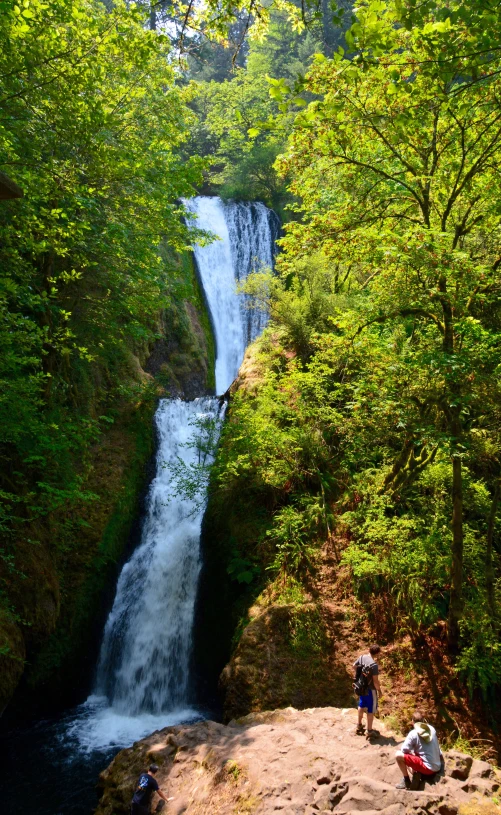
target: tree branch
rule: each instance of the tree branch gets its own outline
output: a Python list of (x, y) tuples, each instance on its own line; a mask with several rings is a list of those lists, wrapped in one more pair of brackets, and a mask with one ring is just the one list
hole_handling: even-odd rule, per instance
[(445, 329), (444, 325), (436, 315), (422, 308), (416, 307), (410, 307), (406, 308), (401, 308), (384, 315), (379, 316), (369, 321), (358, 328), (353, 338), (354, 339), (366, 328), (371, 325), (377, 323), (382, 323), (399, 316), (403, 317), (408, 316), (420, 316), (433, 322), (437, 327), (442, 335), (443, 337), (445, 333)]

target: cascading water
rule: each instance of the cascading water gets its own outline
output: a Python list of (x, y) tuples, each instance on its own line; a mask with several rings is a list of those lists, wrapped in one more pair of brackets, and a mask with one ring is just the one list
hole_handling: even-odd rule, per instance
[(245, 279), (251, 272), (272, 267), (273, 263), (275, 240), (278, 235), (279, 223), (277, 216), (261, 203), (223, 203), (219, 197), (198, 197), (185, 202), (188, 209), (197, 216), (196, 226), (205, 231), (215, 233), (220, 239), (206, 246), (195, 246), (194, 252), (213, 325), (216, 345), (216, 392), (223, 395), (232, 382), (244, 357), (246, 346), (260, 334), (266, 322), (266, 315), (261, 311), (247, 309), (246, 296), (236, 295), (237, 284)]
[[(219, 419), (220, 401), (212, 396), (192, 401), (162, 400), (155, 417), (159, 441), (156, 474), (148, 493), (147, 512), (140, 544), (123, 569), (118, 581), (115, 600), (105, 628), (94, 694), (87, 702), (87, 714), (74, 723), (72, 733), (86, 749), (103, 749), (111, 744), (126, 744), (160, 727), (201, 716), (190, 706), (189, 669), (194, 611), (200, 566), (200, 533), (204, 507), (176, 494), (175, 464), (181, 460), (188, 467), (199, 460), (200, 451), (196, 442), (201, 418)], [(196, 197), (185, 204), (197, 217), (197, 226), (218, 236), (219, 240), (194, 250), (200, 277), (209, 309), (216, 340), (216, 392), (223, 394), (236, 376), (248, 342), (256, 337), (264, 326), (266, 315), (246, 308), (236, 287), (251, 271), (272, 266), (278, 218), (262, 204), (225, 204), (218, 198)]]
[(192, 500), (175, 495), (176, 475), (172, 468), (181, 459), (186, 466), (192, 463), (208, 464), (200, 445), (188, 446), (195, 430), (203, 431), (200, 420), (218, 418), (218, 401), (212, 398), (204, 398), (188, 402), (177, 400), (162, 400), (155, 416), (158, 435), (157, 473), (148, 495), (148, 513), (144, 525), (141, 543), (123, 569), (118, 582), (115, 602), (106, 624), (97, 676), (96, 693), (108, 697), (115, 710), (133, 716), (145, 713), (158, 714), (188, 706), (188, 675), (193, 615), (200, 564), (199, 538), (203, 509)]

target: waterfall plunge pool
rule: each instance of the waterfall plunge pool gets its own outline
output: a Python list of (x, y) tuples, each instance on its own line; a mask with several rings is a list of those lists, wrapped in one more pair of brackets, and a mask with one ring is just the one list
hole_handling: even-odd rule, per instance
[(85, 703), (58, 716), (42, 720), (31, 726), (4, 733), (0, 737), (0, 753), (2, 757), (2, 769), (0, 777), (0, 798), (2, 815), (19, 815), (22, 811), (34, 815), (90, 815), (97, 805), (99, 796), (97, 786), (98, 776), (120, 749), (158, 729), (176, 724), (199, 721), (210, 716), (210, 711), (188, 709), (157, 716), (149, 714), (133, 717), (112, 713), (106, 698), (90, 697)]

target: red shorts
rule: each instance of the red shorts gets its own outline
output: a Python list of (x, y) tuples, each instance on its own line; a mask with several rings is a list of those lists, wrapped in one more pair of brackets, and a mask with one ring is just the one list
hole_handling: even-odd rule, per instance
[(404, 755), (405, 764), (409, 767), (415, 772), (418, 772), (424, 775), (434, 775), (436, 771), (432, 770), (425, 765), (422, 759), (414, 754), (408, 754), (408, 753)]

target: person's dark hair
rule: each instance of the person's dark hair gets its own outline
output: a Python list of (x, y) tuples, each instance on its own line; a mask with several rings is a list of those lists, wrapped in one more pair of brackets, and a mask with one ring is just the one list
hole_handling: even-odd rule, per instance
[(417, 710), (413, 712), (412, 720), (414, 724), (418, 722), (425, 721), (426, 721), (424, 714), (421, 711)]
[(371, 656), (375, 656), (380, 653), (381, 649), (379, 645), (378, 644), (374, 644), (370, 646), (369, 651), (371, 655)]
[(154, 774), (158, 771), (159, 767), (155, 764), (151, 764), (149, 767), (149, 772), (150, 772)]

